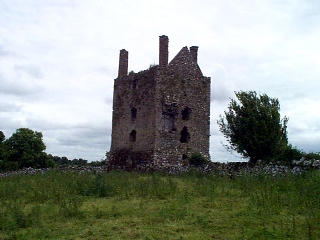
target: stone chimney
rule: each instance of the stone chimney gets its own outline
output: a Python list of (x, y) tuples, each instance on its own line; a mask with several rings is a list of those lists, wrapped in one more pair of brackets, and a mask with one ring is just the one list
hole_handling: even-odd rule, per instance
[(160, 68), (163, 68), (167, 66), (168, 64), (168, 54), (169, 54), (168, 50), (168, 46), (169, 40), (167, 36), (163, 35), (159, 37), (159, 64)]
[(124, 49), (122, 49), (121, 51), (120, 49), (119, 66), (118, 77), (122, 77), (127, 75), (128, 73), (128, 51), (127, 51)]
[(198, 47), (199, 46), (193, 46), (191, 47), (190, 48), (190, 52), (193, 59), (197, 64)]

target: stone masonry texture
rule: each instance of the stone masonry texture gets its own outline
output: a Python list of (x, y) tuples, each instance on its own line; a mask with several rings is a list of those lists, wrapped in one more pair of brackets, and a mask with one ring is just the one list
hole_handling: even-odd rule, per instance
[(185, 46), (168, 64), (168, 46), (169, 40), (167, 36), (161, 35), (159, 39), (159, 65), (152, 66), (148, 69), (137, 73), (128, 72), (128, 52), (124, 49), (120, 50), (119, 71), (118, 77), (114, 82), (112, 136), (111, 146), (108, 159), (117, 165), (129, 165), (133, 167), (143, 164), (168, 166), (182, 164), (193, 152), (199, 152), (209, 159), (210, 113), (210, 78), (203, 75), (197, 62), (198, 54), (198, 47), (194, 46), (189, 49)]

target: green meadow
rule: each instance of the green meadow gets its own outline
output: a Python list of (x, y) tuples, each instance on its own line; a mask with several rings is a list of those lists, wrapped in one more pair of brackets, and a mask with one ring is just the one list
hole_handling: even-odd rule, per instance
[(299, 175), (288, 174), (274, 177), (266, 175), (247, 175), (231, 178), (214, 173), (206, 174), (195, 171), (187, 173), (171, 175), (163, 173), (112, 172), (98, 173), (61, 172), (53, 170), (45, 174), (0, 177), (0, 239), (202, 239), (320, 239), (320, 171), (312, 171)]

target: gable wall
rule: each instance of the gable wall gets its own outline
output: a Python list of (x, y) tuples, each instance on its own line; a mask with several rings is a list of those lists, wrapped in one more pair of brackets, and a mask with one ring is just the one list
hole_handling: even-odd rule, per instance
[[(180, 52), (169, 64), (162, 73), (157, 82), (156, 93), (157, 112), (156, 123), (157, 127), (156, 136), (156, 158), (169, 163), (176, 163), (182, 161), (183, 155), (188, 156), (193, 152), (200, 152), (209, 158), (210, 110), (210, 78), (203, 77), (199, 67), (190, 54), (189, 50), (185, 47)], [(187, 142), (181, 142), (181, 133), (184, 129), (186, 126), (191, 139)], [(191, 110), (189, 119), (183, 119), (182, 112), (187, 108)]]

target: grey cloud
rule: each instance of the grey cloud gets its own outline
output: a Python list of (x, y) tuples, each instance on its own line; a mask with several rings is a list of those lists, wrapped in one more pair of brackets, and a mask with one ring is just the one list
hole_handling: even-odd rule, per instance
[(69, 159), (80, 158), (86, 159), (90, 161), (97, 161), (102, 159), (105, 155), (106, 151), (109, 151), (109, 147), (111, 143), (111, 124), (107, 124), (103, 122), (99, 123), (92, 123), (86, 122), (72, 125), (72, 124), (59, 123), (41, 118), (37, 117), (32, 118), (28, 118), (25, 120), (23, 125), (19, 125), (19, 127), (27, 127), (33, 130), (43, 132), (44, 143), (47, 145), (46, 153), (59, 156), (65, 156)]
[(94, 69), (94, 70), (98, 72), (105, 73), (103, 74), (108, 74), (112, 73), (112, 70), (109, 68), (105, 66), (101, 66)]
[[(45, 2), (33, 7), (22, 4), (5, 3), (0, 12), (9, 18), (3, 17), (0, 32), (5, 33), (5, 40), (0, 43), (0, 97), (5, 103), (12, 101), (13, 105), (1, 105), (0, 110), (17, 112), (1, 113), (1, 128), (5, 127), (7, 137), (18, 127), (28, 127), (43, 132), (48, 153), (75, 158), (86, 158), (90, 160), (94, 157), (103, 155), (110, 145), (111, 121), (105, 118), (105, 124), (96, 125), (97, 119), (102, 118), (100, 112), (89, 111), (93, 122), (82, 124), (71, 124), (82, 116), (76, 114), (79, 106), (101, 95), (104, 111), (112, 112), (112, 101), (113, 79), (117, 77), (118, 49), (125, 48), (130, 51), (129, 68), (138, 71), (147, 68), (149, 64), (157, 60), (157, 34), (167, 34), (170, 39), (170, 53), (176, 53), (182, 45), (200, 44), (199, 56), (200, 66), (205, 76), (210, 76), (212, 81), (211, 149), (213, 162), (218, 158), (229, 160), (234, 157), (221, 147), (220, 140), (224, 140), (218, 130), (216, 120), (227, 108), (229, 97), (234, 98), (234, 91), (245, 90), (253, 90), (267, 94), (271, 97), (278, 97), (289, 118), (289, 141), (296, 145), (305, 147), (305, 136), (311, 133), (300, 125), (314, 125), (307, 120), (319, 118), (317, 114), (310, 116), (310, 112), (297, 111), (302, 100), (312, 98), (315, 102), (319, 102), (319, 35), (319, 4), (315, 2), (299, 0), (288, 3), (281, 1), (262, 1), (257, 4), (253, 1), (237, 4), (233, 0), (223, 1), (208, 1), (204, 4), (195, 6), (202, 11), (196, 11), (186, 3), (181, 10), (181, 4), (173, 4), (170, 11), (179, 15), (181, 20), (172, 24), (168, 21), (153, 24), (140, 25), (150, 18), (148, 10), (129, 24), (134, 29), (122, 35), (128, 29), (128, 19), (120, 18), (109, 26), (110, 20), (119, 9), (131, 11), (117, 0), (106, 9), (103, 5), (87, 3), (67, 4), (63, 1), (57, 1), (53, 4)], [(71, 118), (65, 123), (52, 121), (50, 109), (43, 107), (49, 99), (48, 105), (55, 104), (62, 106), (56, 108), (57, 114)], [(29, 112), (22, 111), (20, 103), (22, 99), (28, 102), (35, 99), (40, 103), (28, 105)], [(154, 26), (164, 27), (169, 26), (166, 33), (155, 33), (161, 29)], [(92, 87), (93, 79), (105, 79), (102, 85), (97, 80), (96, 87)], [(39, 108), (43, 111), (43, 119), (30, 117), (39, 114)], [(312, 140), (309, 145), (314, 149), (317, 139), (309, 135)], [(142, 1), (129, 7), (145, 7)], [(180, 31), (186, 23), (190, 23), (187, 31)], [(32, 63), (41, 63), (41, 67), (30, 63), (30, 59), (37, 61)], [(155, 11), (160, 14), (168, 9), (162, 8)], [(305, 118), (298, 118), (296, 125), (293, 120), (302, 114)], [(100, 30), (106, 27), (110, 27), (107, 32)], [(183, 43), (192, 39), (192, 43)], [(314, 104), (315, 112), (318, 105)], [(87, 14), (89, 9), (93, 14)], [(84, 21), (78, 22), (79, 17)], [(45, 88), (46, 93), (42, 95)]]
[(4, 49), (4, 48), (1, 44), (0, 46), (0, 59), (2, 57), (6, 57), (12, 55), (13, 55), (13, 53)]
[(43, 91), (45, 87), (43, 87), (38, 84), (19, 77), (15, 77), (14, 79), (10, 78), (12, 79), (6, 78), (0, 71), (0, 93), (20, 96), (29, 95), (35, 94)]
[(43, 131), (52, 131), (50, 130), (57, 131), (61, 131), (66, 130), (70, 128), (70, 125), (62, 123), (57, 122), (39, 117), (29, 117), (25, 119), (25, 121), (26, 125), (31, 127), (34, 128), (36, 128), (32, 130)]
[(43, 87), (36, 85), (37, 86), (20, 85), (16, 82), (11, 85), (11, 84), (7, 82), (4, 82), (0, 83), (0, 92), (7, 94), (18, 95), (22, 96), (25, 95), (29, 95), (34, 94), (40, 92), (41, 92), (45, 89)]
[(113, 98), (113, 94), (111, 94), (107, 95), (104, 99), (104, 103), (109, 106), (110, 106), (111, 110), (112, 108)]
[(310, 139), (309, 135), (308, 137), (294, 138), (290, 141), (289, 142), (298, 149), (302, 150), (303, 151), (308, 153), (309, 152), (320, 152), (320, 144), (318, 138), (317, 140), (313, 139)]
[(216, 120), (212, 120), (211, 123), (211, 128), (210, 133), (212, 136), (216, 136), (221, 135), (222, 137), (222, 135), (219, 130), (218, 126), (214, 126), (213, 128), (213, 125), (217, 125), (217, 120), (215, 119)]
[(211, 72), (209, 75), (211, 78), (211, 101), (215, 101), (222, 102), (228, 101), (231, 96), (232, 96), (235, 89), (235, 84), (231, 81), (228, 78), (228, 72), (226, 68), (221, 64), (217, 63), (213, 65)]
[(320, 9), (320, 5), (312, 3), (312, 1), (308, 2), (309, 1), (303, 1), (303, 3), (298, 6), (294, 17), (292, 18), (293, 20), (292, 24), (293, 28), (291, 29), (295, 29), (301, 33), (309, 33), (314, 32), (314, 27), (317, 26), (320, 19), (320, 13), (319, 15)]
[(231, 88), (226, 84), (220, 84), (222, 85), (211, 83), (211, 102), (215, 101), (220, 102), (224, 102), (224, 103), (228, 101), (231, 96), (232, 98), (233, 92), (232, 88)]
[[(110, 143), (111, 129), (106, 126), (93, 126), (86, 128), (72, 128), (68, 130), (60, 132), (57, 136), (54, 137), (57, 142), (55, 145), (56, 148), (59, 148), (59, 152), (64, 152), (66, 156), (70, 159), (77, 158), (81, 157), (91, 161), (101, 160), (101, 159), (109, 149)], [(51, 148), (47, 143), (48, 149), (47, 153), (51, 153), (49, 151)], [(56, 151), (53, 148), (52, 151)]]
[(228, 152), (223, 145), (223, 144), (227, 144), (226, 140), (225, 139), (221, 134), (217, 135), (212, 135), (210, 140), (210, 144), (211, 148), (210, 149), (211, 161), (216, 162), (226, 162), (243, 161), (247, 161), (247, 159), (241, 157), (241, 155), (240, 155), (235, 152)]
[(22, 121), (11, 117), (6, 116), (2, 114), (1, 115), (1, 121), (0, 130), (3, 131), (7, 139), (8, 138), (16, 131), (16, 129), (20, 128), (24, 126)]
[(14, 68), (17, 73), (25, 73), (29, 75), (34, 78), (40, 79), (44, 76), (41, 70), (38, 66), (34, 65), (15, 65)]
[[(89, 125), (87, 128), (77, 129), (79, 128), (74, 128), (74, 129), (70, 131), (70, 135), (69, 136), (66, 140), (68, 141), (72, 141), (87, 144), (100, 144), (100, 143), (105, 141), (111, 133), (111, 128), (107, 126), (93, 126), (89, 127)], [(64, 138), (60, 138), (60, 140), (65, 141)]]
[(0, 103), (0, 112), (20, 112), (22, 110), (22, 106), (14, 103), (2, 103), (4, 102)]

